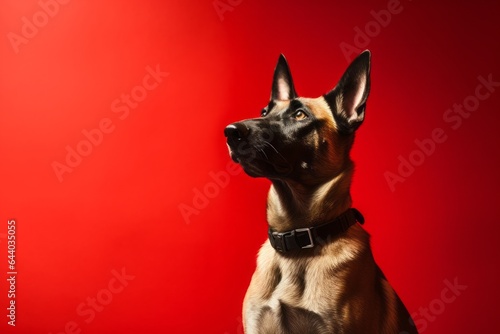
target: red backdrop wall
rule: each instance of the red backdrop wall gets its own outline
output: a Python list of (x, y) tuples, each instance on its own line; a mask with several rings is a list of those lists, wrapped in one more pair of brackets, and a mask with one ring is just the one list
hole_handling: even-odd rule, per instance
[[(241, 333), (241, 303), (254, 268), (257, 250), (266, 237), (265, 200), (269, 181), (250, 178), (230, 164), (222, 129), (232, 121), (256, 116), (268, 100), (274, 62), (282, 51), (288, 58), (299, 95), (316, 97), (332, 88), (357, 50), (372, 50), (372, 89), (364, 125), (359, 129), (353, 155), (357, 167), (352, 192), (355, 206), (365, 214), (376, 259), (412, 313), (422, 333), (469, 333), (493, 330), (496, 316), (498, 256), (499, 115), (500, 87), (499, 5), (489, 1), (470, 2), (414, 0), (364, 2), (231, 0), (177, 1), (25, 1), (3, 0), (0, 5), (0, 259), (1, 275), (10, 279), (15, 269), (15, 299), (9, 281), (2, 278), (0, 300), (2, 312), (1, 331), (11, 333)], [(15, 268), (8, 268), (9, 221), (15, 220)], [(15, 300), (15, 327), (8, 324), (10, 303)]]

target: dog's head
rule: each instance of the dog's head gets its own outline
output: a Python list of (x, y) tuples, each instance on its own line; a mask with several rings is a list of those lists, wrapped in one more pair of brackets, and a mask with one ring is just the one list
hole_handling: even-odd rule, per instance
[(228, 125), (224, 130), (231, 157), (236, 162), (240, 163), (246, 173), (251, 176), (290, 180), (306, 184), (317, 184), (330, 179), (342, 170), (349, 161), (349, 153), (354, 137), (354, 133), (364, 120), (366, 104), (370, 89), (370, 51), (363, 51), (349, 66), (336, 86), (328, 93), (317, 98), (297, 97), (290, 70), (284, 55), (280, 55), (274, 74), (270, 102), (262, 111), (260, 117), (245, 120)]

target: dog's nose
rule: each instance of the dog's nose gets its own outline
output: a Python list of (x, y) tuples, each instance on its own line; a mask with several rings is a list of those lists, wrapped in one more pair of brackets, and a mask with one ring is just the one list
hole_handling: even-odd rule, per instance
[(227, 126), (224, 131), (225, 136), (229, 139), (233, 139), (240, 140), (244, 138), (246, 138), (250, 131), (249, 130), (246, 125), (239, 123), (234, 123)]

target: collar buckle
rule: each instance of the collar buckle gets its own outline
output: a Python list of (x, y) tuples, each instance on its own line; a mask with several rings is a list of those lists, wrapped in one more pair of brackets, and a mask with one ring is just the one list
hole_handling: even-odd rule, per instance
[(311, 230), (313, 228), (301, 228), (285, 232), (275, 232), (269, 231), (269, 238), (271, 243), (274, 248), (280, 252), (286, 252), (293, 249), (306, 249), (313, 248), (315, 245), (313, 236)]
[(313, 248), (323, 240), (327, 240), (327, 238), (338, 235), (347, 231), (351, 226), (357, 222), (364, 224), (364, 219), (360, 212), (354, 208), (350, 208), (335, 219), (334, 220), (324, 224), (307, 228), (301, 228), (283, 232), (273, 232), (270, 227), (267, 234), (272, 247), (281, 253), (296, 250)]
[(311, 228), (299, 228), (301, 229), (296, 229), (293, 231), (298, 232), (306, 232), (307, 230), (307, 234), (309, 238), (309, 241), (307, 245), (301, 246), (301, 249), (305, 249), (312, 248), (315, 246), (314, 240), (311, 232)]

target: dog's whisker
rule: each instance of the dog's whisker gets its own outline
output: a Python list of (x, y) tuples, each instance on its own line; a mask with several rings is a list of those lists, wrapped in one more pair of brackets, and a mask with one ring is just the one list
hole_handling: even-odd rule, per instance
[(259, 149), (260, 152), (265, 156), (266, 160), (270, 160), (269, 159), (267, 155), (263, 149)]

